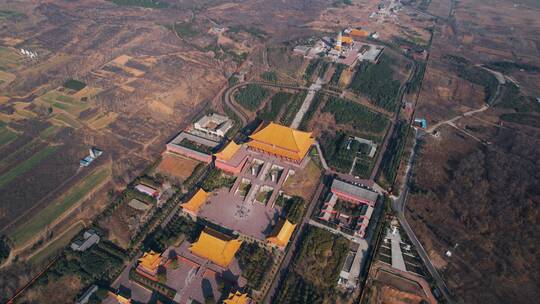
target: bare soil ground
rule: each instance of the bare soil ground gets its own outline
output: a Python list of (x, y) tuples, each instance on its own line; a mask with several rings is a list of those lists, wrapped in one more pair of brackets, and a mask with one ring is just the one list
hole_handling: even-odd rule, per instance
[(140, 220), (148, 211), (144, 212), (132, 208), (126, 203), (118, 207), (110, 217), (106, 217), (100, 224), (108, 233), (108, 238), (122, 248), (127, 249), (131, 239), (141, 223)]
[[(26, 293), (19, 299), (21, 302), (32, 303), (65, 303), (65, 300), (75, 298), (80, 291), (83, 287), (80, 280), (77, 276), (69, 277), (68, 275), (57, 280), (51, 281), (45, 286), (33, 291)], [(45, 298), (43, 298), (43, 294), (49, 295)]]
[(316, 165), (314, 161), (309, 161), (305, 168), (298, 172), (296, 172), (294, 176), (289, 177), (287, 181), (283, 184), (283, 190), (286, 194), (299, 196), (308, 201), (311, 197), (318, 184), (320, 177), (321, 173), (321, 169)]
[(201, 162), (191, 159), (185, 158), (167, 153), (165, 153), (162, 160), (156, 169), (158, 173), (169, 175), (175, 178), (182, 180), (186, 180), (192, 174), (194, 169)]
[[(389, 266), (377, 260), (370, 270), (370, 278), (368, 282), (369, 286), (369, 303), (437, 303), (429, 288), (429, 284), (421, 277), (405, 272), (400, 273)], [(428, 296), (426, 293), (430, 293)]]

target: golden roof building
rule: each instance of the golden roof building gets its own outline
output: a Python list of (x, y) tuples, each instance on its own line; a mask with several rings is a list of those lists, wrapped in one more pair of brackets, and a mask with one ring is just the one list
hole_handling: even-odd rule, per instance
[(353, 41), (352, 37), (348, 36), (343, 36), (342, 39), (342, 43), (345, 44), (352, 44), (353, 42)]
[(294, 231), (296, 224), (292, 224), (291, 222), (286, 219), (281, 219), (278, 223), (274, 228), (274, 230), (271, 235), (267, 239), (267, 241), (276, 246), (282, 248), (286, 247)]
[(350, 31), (350, 35), (354, 37), (365, 37), (369, 36), (369, 32), (366, 31), (361, 29), (353, 29)]
[(161, 262), (161, 254), (151, 251), (149, 252), (145, 252), (142, 257), (138, 259), (139, 265), (138, 263), (137, 270), (138, 270), (142, 271), (150, 275), (156, 275), (157, 273), (158, 268)]
[(237, 291), (238, 292), (233, 293), (231, 292), (228, 297), (228, 298), (223, 301), (224, 304), (247, 304), (251, 302), (251, 300), (248, 296), (247, 294), (243, 294)]
[(189, 250), (196, 255), (209, 260), (219, 266), (225, 268), (230, 264), (241, 245), (242, 241), (234, 239), (209, 228), (205, 228), (201, 233), (197, 242), (193, 243)]
[(208, 193), (203, 190), (204, 189), (199, 189), (191, 199), (187, 202), (181, 205), (182, 209), (186, 212), (194, 216), (196, 216), (199, 210), (206, 202), (208, 198)]
[(240, 148), (242, 146), (237, 144), (233, 141), (231, 141), (224, 149), (219, 152), (214, 154), (217, 160), (226, 161), (230, 160), (236, 153)]
[(265, 127), (250, 136), (251, 141), (248, 142), (248, 146), (253, 149), (267, 153), (296, 162), (301, 162), (314, 142), (311, 132), (304, 132), (274, 123), (270, 123)]

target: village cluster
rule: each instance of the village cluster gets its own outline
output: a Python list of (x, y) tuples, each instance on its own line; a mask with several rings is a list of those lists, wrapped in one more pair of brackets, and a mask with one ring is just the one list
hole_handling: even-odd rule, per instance
[(377, 38), (378, 34), (375, 32), (371, 33), (363, 29), (349, 28), (339, 32), (336, 37), (323, 37), (312, 45), (299, 45), (294, 48), (294, 52), (309, 58), (314, 58), (318, 56), (326, 57), (335, 62), (345, 64), (351, 69), (358, 63), (364, 61), (377, 63), (384, 49), (382, 46), (367, 43), (360, 41), (368, 37)]

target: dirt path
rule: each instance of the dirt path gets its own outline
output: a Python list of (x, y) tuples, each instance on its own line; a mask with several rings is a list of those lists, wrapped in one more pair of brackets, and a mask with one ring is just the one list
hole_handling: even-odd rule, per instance
[(434, 125), (433, 125), (426, 130), (426, 132), (431, 133), (433, 133), (436, 129), (445, 124), (451, 124), (462, 118), (476, 114), (484, 111), (490, 108), (490, 106), (486, 104), (481, 107), (481, 108), (469, 111), (459, 115), (452, 118), (438, 123)]
[(50, 240), (43, 246), (38, 250), (25, 257), (27, 261), (28, 260), (29, 260), (36, 255), (42, 251), (47, 247), (47, 244), (52, 243), (56, 241), (61, 238), (74, 227), (80, 224), (84, 227), (86, 228), (86, 226), (84, 220), (80, 219), (79, 220), (75, 222), (71, 225), (68, 227), (54, 238)]

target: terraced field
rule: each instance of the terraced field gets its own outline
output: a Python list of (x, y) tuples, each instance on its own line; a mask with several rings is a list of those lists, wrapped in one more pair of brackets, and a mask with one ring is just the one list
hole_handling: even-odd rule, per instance
[(9, 235), (13, 240), (16, 245), (20, 245), (31, 239), (36, 234), (40, 232), (57, 219), (65, 212), (79, 203), (93, 190), (98, 188), (102, 184), (103, 184), (111, 173), (111, 169), (107, 167), (97, 169), (68, 190), (63, 196), (57, 199), (42, 210), (23, 225), (21, 225)]
[(1, 146), (10, 142), (16, 138), (17, 138), (17, 134), (9, 130), (1, 120), (0, 123), (0, 146)]
[(22, 56), (17, 53), (14, 49), (5, 47), (0, 47), (0, 70), (9, 70), (18, 67), (22, 60)]
[(0, 175), (0, 188), (2, 188), (8, 184), (14, 179), (19, 176), (29, 171), (48, 156), (56, 151), (57, 147), (50, 146), (41, 150), (28, 159), (21, 163), (16, 166), (4, 174)]

